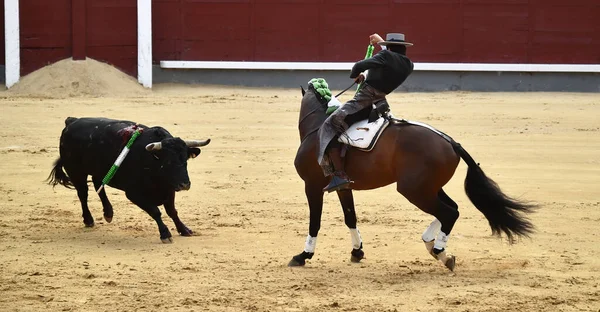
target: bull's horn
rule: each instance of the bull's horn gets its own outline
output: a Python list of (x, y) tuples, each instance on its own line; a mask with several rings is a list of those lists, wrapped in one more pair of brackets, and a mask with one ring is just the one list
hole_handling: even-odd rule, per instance
[(161, 142), (154, 142), (147, 145), (146, 145), (145, 149), (148, 151), (156, 151), (161, 150), (162, 146)]
[(186, 140), (185, 142), (188, 147), (200, 147), (208, 145), (210, 143), (211, 139), (210, 138), (204, 141), (202, 141)]

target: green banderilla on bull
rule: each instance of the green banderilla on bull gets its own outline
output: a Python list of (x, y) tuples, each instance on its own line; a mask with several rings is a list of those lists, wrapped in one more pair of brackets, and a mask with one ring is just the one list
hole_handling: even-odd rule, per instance
[[(370, 44), (369, 45), (366, 52), (365, 59), (371, 58), (373, 54), (374, 49), (374, 45)], [(355, 94), (360, 90), (364, 83), (364, 81), (357, 86), (357, 88)]]
[(105, 186), (109, 183), (116, 173), (122, 163), (129, 152), (132, 145), (136, 139), (143, 131), (142, 129), (137, 129), (132, 135), (127, 144), (123, 149), (118, 157), (106, 175), (102, 181), (102, 185), (98, 188), (97, 193), (99, 194)]

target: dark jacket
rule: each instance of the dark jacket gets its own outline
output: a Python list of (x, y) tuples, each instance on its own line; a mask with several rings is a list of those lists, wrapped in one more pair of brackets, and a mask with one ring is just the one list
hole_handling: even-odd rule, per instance
[(405, 55), (387, 50), (383, 50), (372, 57), (358, 62), (353, 66), (350, 78), (356, 78), (362, 72), (369, 70), (366, 82), (369, 85), (384, 93), (389, 94), (402, 84), (408, 76), (412, 73), (414, 66), (411, 60), (407, 57)]

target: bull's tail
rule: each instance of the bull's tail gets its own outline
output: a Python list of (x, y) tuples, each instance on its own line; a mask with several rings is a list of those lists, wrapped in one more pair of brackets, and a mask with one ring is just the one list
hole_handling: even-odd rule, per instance
[(48, 182), (48, 184), (53, 186), (54, 187), (59, 184), (63, 185), (67, 188), (73, 188), (73, 185), (70, 179), (65, 172), (64, 173), (62, 159), (58, 158), (55, 162), (52, 170), (49, 176), (46, 181)]
[(455, 150), (466, 163), (468, 168), (464, 186), (467, 196), (477, 209), (484, 214), (489, 223), (493, 234), (498, 235), (505, 233), (510, 243), (514, 242), (515, 237), (523, 236), (528, 237), (534, 230), (534, 226), (527, 218), (525, 214), (533, 212), (537, 205), (529, 203), (512, 198), (503, 193), (499, 187), (492, 179), (488, 178), (480, 167), (460, 144), (454, 142), (453, 146)]

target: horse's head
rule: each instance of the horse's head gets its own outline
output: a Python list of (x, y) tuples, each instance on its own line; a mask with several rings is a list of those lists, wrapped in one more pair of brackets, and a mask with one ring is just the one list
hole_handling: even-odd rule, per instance
[(332, 97), (331, 92), (328, 87), (327, 83), (321, 78), (317, 79), (312, 79), (309, 83), (307, 89), (304, 89), (301, 85), (302, 101), (302, 107), (310, 107), (310, 110), (312, 110), (319, 105), (326, 112), (328, 104)]
[(326, 118), (327, 117), (326, 113), (328, 101), (320, 95), (313, 85), (310, 84), (306, 90), (301, 86), (302, 97), (299, 118), (299, 123), (298, 125), (301, 138), (319, 128)]
[(327, 108), (328, 100), (321, 95), (314, 87), (314, 86), (309, 84), (308, 88), (304, 89), (301, 85), (302, 99), (301, 101), (300, 116), (301, 119), (313, 114), (317, 113), (317, 115), (325, 115)]

